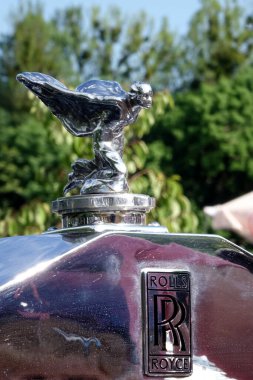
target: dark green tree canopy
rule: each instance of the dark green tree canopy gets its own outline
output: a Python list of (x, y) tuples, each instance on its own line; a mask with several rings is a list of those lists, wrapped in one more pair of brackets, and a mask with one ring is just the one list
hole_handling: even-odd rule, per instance
[(252, 53), (253, 45), (253, 34), (250, 25), (250, 16), (238, 4), (236, 0), (227, 1), (217, 0), (202, 0), (201, 7), (192, 18), (185, 44), (184, 67), (186, 80), (192, 88), (197, 88), (202, 82), (214, 82), (223, 76), (230, 77), (245, 63), (247, 63)]
[[(200, 206), (208, 204), (221, 203), (246, 192), (252, 190), (253, 176), (253, 68), (242, 67), (233, 78), (222, 78), (214, 84), (203, 83), (197, 91), (190, 91), (179, 93), (175, 96), (175, 108), (156, 121), (148, 138), (154, 156), (150, 157), (151, 162), (160, 157), (158, 165), (168, 175), (178, 173), (183, 179), (183, 184), (188, 195)], [(159, 156), (155, 153), (159, 149)], [(151, 141), (151, 136), (155, 141)]]

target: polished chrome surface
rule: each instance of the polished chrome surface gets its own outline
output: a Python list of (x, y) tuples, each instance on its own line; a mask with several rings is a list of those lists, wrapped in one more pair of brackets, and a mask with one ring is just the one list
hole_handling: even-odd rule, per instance
[[(152, 270), (159, 274), (161, 270), (165, 273), (176, 271), (191, 273), (192, 369), (191, 379), (221, 380), (225, 379), (252, 380), (253, 366), (252, 358), (253, 344), (253, 255), (218, 236), (151, 233), (143, 225), (140, 231), (129, 230), (124, 232), (119, 230), (98, 232), (101, 225), (84, 228), (63, 230), (41, 235), (0, 239), (0, 378), (12, 380), (42, 379), (47, 380), (93, 379), (100, 380), (141, 380), (146, 378), (143, 366), (143, 342), (145, 338), (145, 328), (143, 333), (143, 316), (141, 284), (142, 273)], [(174, 376), (165, 374), (164, 378), (173, 380)]]
[(54, 229), (50, 229), (43, 234), (63, 234), (68, 235), (66, 234), (71, 234), (71, 236), (78, 235), (82, 236), (87, 234), (100, 233), (121, 233), (142, 234), (140, 233), (147, 234), (161, 234), (168, 233), (168, 229), (166, 227), (158, 225), (147, 225), (127, 224), (103, 223), (101, 224), (96, 224), (76, 227), (70, 228)]
[(93, 194), (60, 198), (52, 202), (52, 211), (56, 212), (62, 216), (62, 228), (68, 228), (101, 223), (103, 224), (112, 223), (118, 223), (142, 225), (146, 224), (146, 213), (150, 211), (155, 205), (155, 199), (145, 195), (125, 193), (113, 193), (111, 194)]
[(162, 268), (149, 268), (142, 271), (143, 322), (143, 340), (144, 372), (147, 376), (163, 378), (167, 376), (188, 376), (192, 370), (191, 327), (191, 316), (190, 273), (178, 270), (166, 270)]
[(155, 206), (155, 202), (154, 198), (144, 195), (125, 193), (120, 194), (116, 193), (114, 194), (107, 194), (101, 195), (96, 194), (81, 196), (76, 196), (61, 198), (53, 202), (53, 211), (62, 212), (73, 212), (86, 210), (89, 211), (109, 211), (130, 211), (132, 210), (149, 212)]
[(100, 80), (91, 80), (80, 85), (73, 91), (69, 90), (66, 86), (49, 75), (33, 72), (25, 72), (17, 75), (17, 79), (27, 87), (46, 104), (55, 116), (60, 120), (67, 131), (76, 136), (93, 136), (94, 160), (78, 159), (72, 166), (73, 171), (69, 176), (69, 181), (64, 190), (64, 194), (75, 188), (80, 188), (80, 194), (95, 193), (122, 192), (128, 191), (126, 167), (122, 159), (124, 141), (123, 128), (135, 122), (141, 109), (150, 107), (152, 103), (152, 91), (149, 84), (137, 82), (132, 85), (129, 92), (125, 92), (117, 82)]

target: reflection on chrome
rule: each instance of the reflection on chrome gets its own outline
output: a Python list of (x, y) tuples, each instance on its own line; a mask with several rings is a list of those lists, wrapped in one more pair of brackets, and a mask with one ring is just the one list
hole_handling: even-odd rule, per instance
[(86, 337), (76, 335), (71, 333), (69, 334), (58, 328), (55, 328), (54, 326), (53, 330), (57, 332), (64, 337), (66, 341), (71, 342), (79, 342), (82, 344), (84, 348), (85, 354), (88, 354), (89, 352), (89, 348), (92, 343), (94, 343), (96, 347), (100, 348), (102, 346), (101, 342), (98, 338), (94, 337), (84, 338)]
[[(0, 380), (42, 379), (51, 380), (87, 379), (108, 380), (140, 380), (146, 378), (143, 373), (143, 315), (141, 291), (141, 272), (151, 267), (164, 272), (176, 269), (190, 273), (192, 285), (191, 323), (192, 337), (193, 371), (190, 378), (196, 380), (251, 380), (253, 371), (252, 353), (253, 345), (253, 279), (251, 270), (252, 256), (224, 239), (213, 236), (136, 233), (115, 231), (88, 235), (87, 243), (80, 242), (75, 234), (56, 234), (0, 239), (0, 261), (6, 269), (0, 272)], [(175, 295), (172, 290), (163, 303), (163, 297), (156, 303), (171, 324), (168, 334), (169, 342), (176, 346), (170, 331), (173, 327), (187, 337), (182, 317), (182, 304), (187, 304), (181, 290), (185, 288), (185, 278), (181, 277), (175, 282), (175, 275), (170, 284), (177, 287)], [(171, 306), (177, 309), (177, 320), (170, 316)], [(13, 281), (21, 273), (25, 274), (22, 281)], [(167, 284), (164, 278), (159, 283), (163, 287)], [(178, 359), (178, 369), (183, 364)], [(157, 278), (151, 284), (157, 284)], [(171, 302), (177, 296), (176, 303)], [(166, 378), (164, 372), (160, 378)]]
[(202, 379), (209, 380), (236, 380), (238, 379), (227, 376), (227, 374), (220, 369), (213, 363), (209, 361), (207, 357), (205, 355), (201, 356), (193, 356), (193, 366), (194, 380), (204, 380)]
[[(48, 252), (51, 256), (50, 260), (42, 261), (39, 260), (39, 254), (37, 260), (40, 262), (36, 262), (34, 266), (29, 266), (32, 264), (27, 260), (25, 254), (23, 257), (22, 264), (25, 268), (21, 273), (19, 266), (16, 271), (16, 272), (10, 280), (2, 284), (1, 277), (1, 271), (0, 274), (0, 292), (12, 286), (18, 285), (18, 284), (28, 280), (36, 276), (50, 268), (51, 265), (55, 264), (59, 261), (64, 260), (64, 256), (69, 256), (74, 253), (75, 253), (76, 249), (74, 248), (70, 250), (61, 254), (56, 251), (50, 253), (50, 249)], [(82, 243), (83, 239), (75, 241), (76, 240), (74, 237), (72, 244), (81, 241), (82, 245), (86, 245), (90, 243), (85, 238), (85, 243)], [(14, 265), (12, 267), (4, 270), (6, 276), (10, 271), (11, 275), (13, 270)], [(38, 253), (40, 248), (38, 243), (34, 247)], [(96, 241), (100, 237), (93, 237), (92, 242)], [(50, 247), (41, 247), (43, 253), (43, 249), (45, 250)], [(39, 239), (35, 236), (31, 236), (31, 238), (34, 238), (39, 241)], [(12, 253), (15, 258), (15, 249)], [(57, 237), (52, 235), (52, 239), (53, 238)], [(2, 239), (3, 243), (6, 239)], [(59, 239), (62, 239), (61, 235)], [(15, 239), (15, 237), (11, 238), (11, 239)], [(23, 238), (29, 238), (28, 236)], [(11, 255), (10, 257), (10, 263), (11, 261)], [(104, 234), (105, 236), (108, 232)], [(10, 240), (8, 237), (7, 240)], [(35, 259), (36, 261), (36, 254)]]

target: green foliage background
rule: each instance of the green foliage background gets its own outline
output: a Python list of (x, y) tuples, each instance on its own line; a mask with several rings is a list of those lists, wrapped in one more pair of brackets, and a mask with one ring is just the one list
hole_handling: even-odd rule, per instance
[(253, 10), (245, 10), (239, 7), (236, 1), (202, 0), (200, 8), (193, 17), (186, 36), (177, 36), (171, 31), (166, 17), (158, 26), (144, 12), (127, 19), (118, 8), (113, 8), (102, 14), (98, 7), (87, 9), (72, 7), (57, 12), (49, 19), (45, 18), (42, 5), (29, 2), (14, 11), (12, 29), (8, 34), (0, 36), (0, 192), (1, 199), (0, 220), (0, 235), (5, 236), (42, 232), (52, 225), (59, 225), (59, 220), (50, 213), (49, 203), (61, 195), (71, 163), (79, 157), (92, 157), (92, 141), (71, 137), (42, 104), (15, 80), (16, 74), (23, 71), (40, 71), (56, 77), (71, 88), (90, 78), (98, 78), (118, 80), (126, 90), (134, 80), (149, 81), (154, 89), (154, 103), (152, 109), (141, 114), (136, 124), (127, 128), (125, 157), (128, 167), (131, 190), (138, 193), (146, 193), (156, 197), (158, 205), (148, 218), (167, 226), (171, 232), (209, 232), (210, 228), (201, 211), (204, 205), (220, 203), (251, 190), (253, 177), (253, 27)]

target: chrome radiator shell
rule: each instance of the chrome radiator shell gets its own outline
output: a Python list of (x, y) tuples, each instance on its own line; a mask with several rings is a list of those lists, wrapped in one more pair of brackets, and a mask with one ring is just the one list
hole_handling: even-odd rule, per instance
[(216, 235), (170, 234), (159, 227), (111, 226), (104, 227), (98, 226), (55, 231), (41, 235), (6, 238), (0, 240), (0, 379), (132, 379), (173, 378), (186, 375), (179, 372), (174, 375), (158, 375), (144, 374), (145, 360), (145, 305), (143, 298), (142, 272), (150, 268), (159, 271), (179, 271), (189, 273), (191, 277), (191, 342), (192, 366), (191, 379), (227, 379), (252, 380), (253, 366), (253, 297), (252, 254)]

